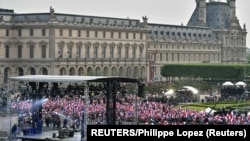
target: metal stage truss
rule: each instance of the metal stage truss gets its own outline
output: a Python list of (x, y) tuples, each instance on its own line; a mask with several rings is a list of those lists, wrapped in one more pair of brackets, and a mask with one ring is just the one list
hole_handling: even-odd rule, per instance
[[(106, 97), (107, 101), (106, 102), (106, 124), (109, 125), (115, 125), (116, 123), (116, 95), (118, 91), (118, 87), (119, 83), (131, 83), (135, 84), (136, 89), (141, 83), (139, 79), (133, 78), (110, 76), (75, 76), (55, 75), (24, 75), (26, 76), (22, 76), (10, 77), (9, 79), (10, 81), (23, 82), (33, 82), (40, 83), (44, 82), (61, 83), (82, 83), (84, 86), (85, 103), (87, 107), (88, 107), (89, 101), (89, 83), (94, 82), (101, 82), (105, 85)], [(85, 127), (87, 127), (88, 121), (88, 109), (89, 108), (85, 108), (84, 115), (84, 123)], [(138, 95), (139, 90), (138, 88), (136, 94)]]

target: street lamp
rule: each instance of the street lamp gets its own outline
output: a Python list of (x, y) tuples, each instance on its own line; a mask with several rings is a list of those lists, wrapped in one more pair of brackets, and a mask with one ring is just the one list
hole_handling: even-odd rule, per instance
[(243, 73), (244, 77), (243, 75), (244, 79), (243, 77), (244, 82), (247, 82), (248, 74), (249, 76), (249, 71), (248, 64), (250, 60), (248, 60), (247, 58), (243, 61), (244, 63), (243, 62), (244, 66), (244, 75)]
[(248, 93), (246, 93), (245, 98), (246, 102), (246, 106), (249, 106), (247, 105), (248, 103), (247, 104), (248, 100)]
[[(244, 101), (244, 97), (249, 97), (248, 96), (248, 92), (249, 93), (246, 89), (241, 96), (241, 97), (237, 104), (236, 109), (238, 109), (238, 106), (243, 99)], [(245, 87), (247, 87), (246, 85)], [(248, 98), (246, 98), (246, 99), (247, 99)]]

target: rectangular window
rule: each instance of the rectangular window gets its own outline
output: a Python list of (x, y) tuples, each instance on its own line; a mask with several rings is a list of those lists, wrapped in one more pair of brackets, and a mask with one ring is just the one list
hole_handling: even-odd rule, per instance
[(72, 35), (72, 31), (73, 30), (69, 29), (69, 37), (73, 36)]
[(98, 51), (98, 47), (96, 46), (94, 46), (94, 58), (99, 58), (97, 57)]
[(129, 33), (126, 33), (126, 39), (129, 39)]
[(81, 37), (81, 30), (78, 30), (78, 37)]
[(114, 34), (115, 33), (111, 32), (111, 38), (113, 38)]
[(143, 54), (143, 47), (140, 47), (139, 50), (139, 57), (142, 58)]
[(78, 46), (77, 47), (76, 58), (81, 58), (81, 45), (80, 45)]
[(9, 45), (6, 45), (5, 48), (5, 57), (8, 58), (9, 58)]
[(134, 47), (133, 49), (132, 58), (136, 58), (136, 48)]
[(44, 29), (42, 29), (42, 36), (46, 36), (46, 30)]
[(63, 36), (63, 29), (60, 29), (60, 36)]
[(10, 30), (6, 29), (6, 36), (9, 36), (9, 31)]
[(128, 47), (126, 47), (125, 52), (125, 58), (129, 58), (129, 53), (128, 55), (129, 50)]
[(18, 35), (19, 37), (22, 36), (22, 30), (20, 28), (18, 31)]
[(104, 46), (102, 50), (102, 58), (106, 58), (106, 46)]
[(90, 47), (88, 46), (86, 46), (85, 58), (89, 58), (89, 53)]
[(34, 58), (34, 46), (32, 45), (30, 45), (30, 58)]
[(119, 47), (118, 50), (118, 58), (121, 58), (121, 47)]
[(30, 29), (30, 36), (33, 36), (33, 29)]
[(46, 58), (46, 45), (42, 45), (42, 58)]
[(143, 35), (144, 34), (140, 33), (140, 39), (143, 39)]
[(133, 39), (136, 39), (136, 33), (133, 33)]
[(111, 47), (110, 50), (110, 58), (114, 58), (114, 47)]
[(62, 58), (63, 56), (63, 45), (59, 45), (59, 49), (58, 56), (59, 54), (58, 58)]
[(87, 29), (86, 36), (87, 37), (89, 37), (89, 31)]
[(103, 38), (106, 38), (106, 33), (107, 32), (103, 31)]
[(72, 46), (69, 46), (68, 49), (68, 58), (72, 58)]
[(22, 46), (20, 45), (18, 45), (18, 58), (22, 58)]
[(121, 38), (121, 32), (117, 33), (119, 34), (118, 37), (120, 40)]
[(95, 38), (98, 38), (98, 31), (95, 31)]

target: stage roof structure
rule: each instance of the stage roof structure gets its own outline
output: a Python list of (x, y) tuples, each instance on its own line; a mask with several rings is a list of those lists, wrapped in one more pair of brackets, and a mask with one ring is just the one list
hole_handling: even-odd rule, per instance
[[(7, 78), (11, 81), (26, 82), (39, 82), (37, 83), (43, 82), (64, 83), (85, 83), (85, 85), (89, 82), (101, 82), (105, 83), (106, 87), (107, 88), (104, 88), (106, 92), (106, 116), (107, 114), (106, 121), (106, 122), (109, 126), (109, 124), (114, 125), (116, 124), (116, 98), (118, 90), (117, 83), (121, 82), (128, 83), (135, 83), (140, 86), (140, 82), (139, 80), (135, 78), (131, 78), (115, 76), (78, 76), (58, 75), (24, 75), (26, 76), (21, 76), (11, 77)], [(87, 88), (85, 92), (85, 103), (87, 103), (89, 93), (88, 92), (88, 85)], [(88, 111), (84, 112), (84, 116), (86, 119), (84, 120), (86, 125), (88, 115)]]
[(102, 82), (106, 81), (110, 79), (112, 80), (116, 80), (118, 82), (130, 82), (134, 83), (139, 82), (139, 80), (134, 78), (130, 78), (115, 76), (77, 76), (59, 75), (25, 75), (23, 76), (9, 77), (9, 80), (13, 81), (26, 82), (61, 82), (76, 83), (93, 82)]

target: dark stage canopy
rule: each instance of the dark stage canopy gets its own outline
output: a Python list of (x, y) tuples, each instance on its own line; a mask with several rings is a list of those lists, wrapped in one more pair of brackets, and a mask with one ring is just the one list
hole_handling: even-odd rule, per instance
[[(139, 80), (135, 78), (131, 78), (115, 76), (77, 76), (57, 75), (27, 75), (23, 76), (9, 77), (10, 82), (11, 81), (26, 82), (31, 82), (42, 83), (46, 82), (59, 83), (85, 83), (86, 88), (84, 91), (86, 97), (85, 99), (87, 104), (87, 102), (89, 91), (88, 82), (100, 82), (104, 83), (105, 87), (106, 95), (106, 116), (107, 116), (106, 120), (106, 124), (111, 125), (115, 125), (116, 123), (116, 95), (118, 91), (118, 86), (120, 82), (129, 83), (135, 83), (139, 87), (141, 84)], [(85, 113), (84, 111), (84, 119), (85, 125), (87, 122), (88, 114), (87, 110)], [(138, 88), (138, 94), (139, 92), (141, 88)]]

